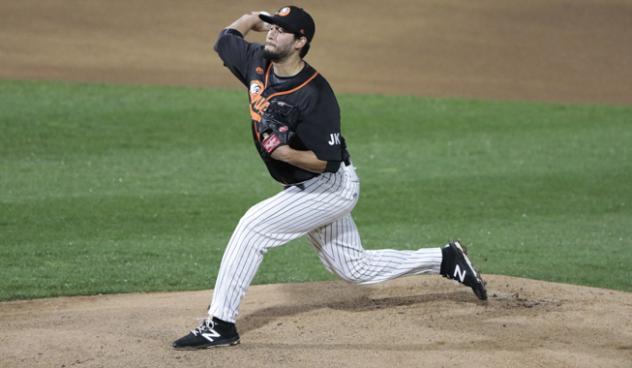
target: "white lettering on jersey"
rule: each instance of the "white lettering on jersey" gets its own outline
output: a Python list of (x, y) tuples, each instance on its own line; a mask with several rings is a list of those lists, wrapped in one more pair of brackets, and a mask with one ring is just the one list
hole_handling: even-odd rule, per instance
[(330, 146), (337, 145), (341, 144), (340, 137), (340, 133), (332, 133), (334, 134), (330, 134), (330, 139), (328, 142), (328, 143)]

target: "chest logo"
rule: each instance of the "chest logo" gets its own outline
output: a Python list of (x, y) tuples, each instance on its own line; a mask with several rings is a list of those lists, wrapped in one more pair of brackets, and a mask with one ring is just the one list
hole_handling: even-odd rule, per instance
[(250, 83), (249, 92), (250, 102), (249, 107), (250, 109), (251, 119), (257, 122), (260, 122), (262, 117), (262, 112), (265, 111), (269, 104), (269, 103), (262, 95), (264, 88), (264, 86), (262, 82), (258, 80), (252, 80)]
[(263, 90), (263, 86), (262, 82), (257, 80), (253, 80), (250, 85), (249, 92), (251, 96), (254, 95), (260, 95)]

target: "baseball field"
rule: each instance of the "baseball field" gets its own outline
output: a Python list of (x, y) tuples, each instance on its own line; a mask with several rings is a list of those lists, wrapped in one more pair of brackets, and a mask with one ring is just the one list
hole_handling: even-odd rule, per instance
[[(244, 302), (238, 323), (243, 343), (236, 348), (186, 352), (172, 350), (169, 343), (196, 325), (205, 312), (226, 242), (242, 214), (252, 205), (280, 190), (258, 158), (250, 140), (246, 94), (210, 49), (217, 32), (247, 10), (275, 10), (281, 2), (113, 1), (27, 0), (0, 4), (0, 238), (0, 367), (174, 367), (194, 366), (293, 367), (461, 366), (476, 367), (632, 367), (632, 67), (632, 1), (479, 1), (325, 2), (301, 3), (316, 19), (316, 38), (307, 60), (329, 79), (340, 101), (344, 134), (363, 186), (354, 215), (366, 249), (435, 247), (459, 237), (488, 281), (490, 301), (480, 304), (469, 290), (436, 276), (411, 277), (371, 287), (349, 286), (326, 271), (305, 239), (269, 252)], [(263, 34), (250, 34), (248, 40), (260, 42)]]

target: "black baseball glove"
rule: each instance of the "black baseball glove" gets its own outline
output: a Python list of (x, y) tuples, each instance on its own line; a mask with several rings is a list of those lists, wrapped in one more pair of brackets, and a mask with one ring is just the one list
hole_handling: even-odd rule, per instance
[(261, 121), (257, 124), (257, 128), (262, 149), (264, 155), (268, 157), (280, 146), (285, 145), (289, 145), (290, 141), (294, 135), (294, 131), (298, 115), (298, 111), (293, 106), (281, 101), (275, 101), (271, 103), (263, 114)]

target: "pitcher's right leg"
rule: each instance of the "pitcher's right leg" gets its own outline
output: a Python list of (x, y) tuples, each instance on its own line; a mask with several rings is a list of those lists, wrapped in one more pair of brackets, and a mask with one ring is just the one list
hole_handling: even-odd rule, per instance
[(327, 268), (349, 282), (361, 284), (373, 284), (405, 276), (424, 274), (439, 274), (442, 260), (442, 253), (441, 248), (423, 248), (415, 251), (386, 249), (378, 250), (367, 250), (363, 249), (358, 231), (351, 215), (348, 214), (335, 222), (317, 229), (308, 234), (311, 243), (317, 250), (321, 260)]

